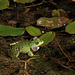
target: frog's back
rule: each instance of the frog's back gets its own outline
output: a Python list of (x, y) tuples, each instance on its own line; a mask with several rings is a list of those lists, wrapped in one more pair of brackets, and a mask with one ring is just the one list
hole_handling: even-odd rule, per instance
[[(26, 50), (28, 50), (29, 46), (30, 43), (28, 41), (25, 41), (24, 42), (22, 41), (22, 42), (20, 42), (12, 46), (12, 49), (8, 49), (8, 54), (10, 57), (15, 58), (15, 57), (18, 57), (18, 55), (19, 55), (20, 51), (28, 52)], [(25, 51), (24, 50), (25, 50)]]
[(16, 46), (19, 47), (25, 47), (30, 45), (30, 42), (28, 41), (22, 41), (20, 42), (16, 44), (15, 43), (15, 48)]

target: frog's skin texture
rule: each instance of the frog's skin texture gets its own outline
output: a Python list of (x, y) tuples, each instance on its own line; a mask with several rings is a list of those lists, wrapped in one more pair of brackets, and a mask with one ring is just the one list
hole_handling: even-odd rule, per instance
[(28, 53), (29, 56), (36, 56), (32, 53), (38, 50), (39, 49), (39, 45), (40, 46), (45, 42), (43, 41), (38, 38), (34, 39), (36, 40), (30, 41), (23, 41), (17, 42), (17, 43), (12, 45), (12, 49), (9, 49), (8, 51), (8, 55), (12, 58), (18, 58), (20, 52), (27, 53)]

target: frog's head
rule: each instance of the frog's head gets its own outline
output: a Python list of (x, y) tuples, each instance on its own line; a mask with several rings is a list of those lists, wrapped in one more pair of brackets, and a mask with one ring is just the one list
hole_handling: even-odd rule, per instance
[(34, 42), (34, 45), (38, 46), (37, 47), (41, 46), (44, 42), (45, 41), (38, 39), (40, 38), (35, 37), (33, 38)]
[(33, 42), (32, 49), (34, 52), (38, 50), (39, 50), (40, 47), (38, 46), (40, 46), (45, 42), (36, 37), (33, 38), (34, 41)]

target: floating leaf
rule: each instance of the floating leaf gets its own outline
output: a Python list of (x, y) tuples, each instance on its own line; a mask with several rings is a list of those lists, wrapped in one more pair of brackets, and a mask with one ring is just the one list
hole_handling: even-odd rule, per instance
[(8, 8), (9, 4), (9, 1), (7, 0), (0, 0), (0, 10), (2, 10)]
[(26, 26), (26, 30), (30, 35), (34, 36), (38, 36), (41, 35), (41, 31), (37, 28), (32, 26), (28, 26), (27, 28)]
[(54, 17), (52, 18), (42, 17), (37, 20), (37, 25), (40, 26), (47, 27), (52, 29), (61, 27), (69, 23), (70, 21), (68, 18), (64, 17)]
[(75, 21), (73, 21), (73, 22), (67, 25), (65, 29), (65, 31), (71, 34), (75, 34)]
[(55, 36), (55, 32), (46, 32), (46, 33), (39, 37), (39, 39), (43, 40), (44, 41), (44, 45), (43, 43), (42, 46), (47, 45), (49, 43), (53, 40)]
[(1, 25), (0, 23), (0, 35), (3, 36), (15, 36), (22, 35), (24, 33), (25, 29), (23, 28), (17, 28), (9, 26)]
[(14, 2), (23, 3), (30, 3), (36, 0), (14, 0)]

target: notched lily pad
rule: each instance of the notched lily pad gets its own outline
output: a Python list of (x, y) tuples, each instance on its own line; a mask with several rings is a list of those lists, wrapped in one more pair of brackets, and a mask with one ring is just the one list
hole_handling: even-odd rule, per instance
[(17, 28), (9, 26), (1, 25), (0, 23), (0, 36), (15, 36), (22, 35), (24, 33), (25, 29), (26, 28)]
[(1, 10), (5, 9), (9, 7), (9, 1), (7, 0), (0, 0), (0, 10)]
[(37, 28), (32, 26), (28, 26), (27, 28), (26, 26), (26, 30), (30, 35), (34, 36), (38, 36), (42, 34), (41, 33), (40, 29)]
[(44, 45), (43, 43), (42, 46), (47, 45), (49, 43), (53, 40), (55, 36), (55, 32), (46, 32), (46, 33), (39, 37), (39, 39), (43, 40), (44, 41)]
[(14, 2), (23, 3), (30, 3), (36, 0), (14, 0)]
[(73, 22), (67, 25), (65, 29), (65, 31), (71, 34), (75, 34), (75, 21), (73, 21)]

